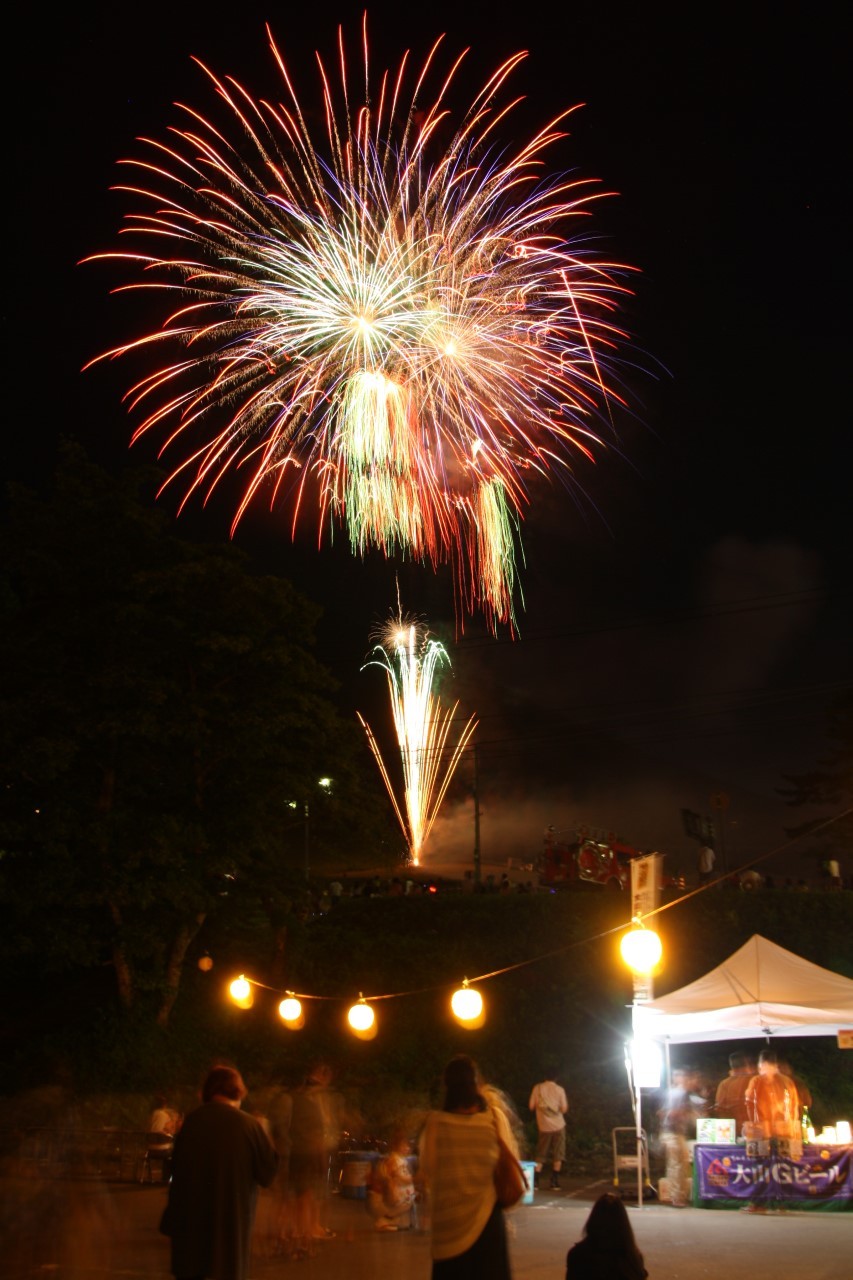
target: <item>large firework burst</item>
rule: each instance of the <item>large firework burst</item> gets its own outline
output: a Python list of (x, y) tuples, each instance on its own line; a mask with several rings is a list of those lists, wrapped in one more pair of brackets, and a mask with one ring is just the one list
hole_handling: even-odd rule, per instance
[(451, 563), (461, 613), (482, 609), (491, 623), (512, 622), (519, 526), (535, 474), (560, 469), (567, 478), (577, 450), (588, 456), (610, 396), (603, 376), (622, 334), (612, 324), (623, 272), (568, 236), (568, 225), (599, 196), (588, 182), (545, 174), (542, 154), (562, 136), (565, 113), (519, 147), (503, 149), (496, 139), (516, 101), (501, 102), (507, 79), (526, 54), (513, 55), (491, 76), (449, 138), (447, 96), (464, 55), (438, 76), (440, 39), (413, 76), (405, 55), (397, 71), (371, 80), (365, 28), (362, 89), (354, 95), (340, 38), (340, 91), (319, 61), (326, 129), (312, 136), (281, 55), (267, 30), (284, 85), (285, 103), (255, 100), (234, 80), (203, 68), (219, 100), (216, 120), (182, 105), (183, 122), (163, 141), (142, 138), (145, 154), (126, 161), (137, 177), (120, 188), (140, 203), (123, 228), (134, 249), (94, 256), (121, 260), (137, 277), (124, 287), (159, 291), (165, 303), (162, 327), (97, 358), (143, 350), (167, 354), (127, 392), (132, 409), (144, 415), (133, 437), (157, 431), (180, 456), (170, 478), (208, 496), (232, 469), (245, 477), (233, 524), (263, 489), (271, 504), (288, 499), (294, 519), (311, 502), (319, 512), (320, 536), (341, 524), (359, 555), (375, 548), (433, 564)]
[(451, 734), (458, 704), (443, 708), (435, 688), (438, 671), (443, 666), (449, 667), (449, 658), (443, 644), (430, 637), (421, 624), (400, 614), (384, 630), (383, 643), (376, 645), (368, 665), (378, 665), (386, 671), (393, 719), (403, 770), (403, 792), (401, 804), (376, 737), (362, 716), (358, 717), (366, 733), (408, 845), (411, 861), (418, 866), (424, 847), (460, 758), (476, 727), (476, 718), (471, 716), (457, 736)]

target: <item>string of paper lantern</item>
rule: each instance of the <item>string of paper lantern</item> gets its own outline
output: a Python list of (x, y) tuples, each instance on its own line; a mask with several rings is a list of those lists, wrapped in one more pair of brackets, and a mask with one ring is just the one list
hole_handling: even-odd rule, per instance
[[(461, 987), (454, 989), (450, 999), (450, 1009), (460, 1025), (470, 1030), (484, 1025), (486, 1009), (478, 984), (617, 934), (623, 934), (620, 947), (623, 960), (636, 973), (652, 973), (661, 960), (662, 946), (659, 935), (647, 927), (646, 922), (704, 892), (717, 887), (726, 877), (720, 877), (655, 908), (641, 916), (635, 916), (628, 925), (622, 924), (589, 937), (572, 942), (550, 951), (481, 975), (474, 979), (463, 978)], [(441, 988), (434, 986), (410, 991), (377, 994), (366, 997), (360, 991), (358, 1000), (349, 1007), (347, 1021), (352, 1033), (363, 1039), (372, 1039), (378, 1033), (374, 1006), (379, 1001), (420, 994)], [(332, 1000), (340, 1001), (341, 997), (276, 991), (283, 996), (278, 1006), (279, 1014), (287, 1029), (300, 1030), (305, 1024), (304, 1001)], [(247, 1010), (253, 1006), (255, 988), (277, 991), (265, 984), (241, 974), (229, 984), (229, 994), (237, 1006)], [(796, 843), (796, 838), (785, 842), (728, 873), (733, 876)], [(820, 824), (814, 831), (823, 829), (853, 814), (852, 808)], [(197, 964), (204, 972), (212, 969), (214, 962), (206, 951)]]

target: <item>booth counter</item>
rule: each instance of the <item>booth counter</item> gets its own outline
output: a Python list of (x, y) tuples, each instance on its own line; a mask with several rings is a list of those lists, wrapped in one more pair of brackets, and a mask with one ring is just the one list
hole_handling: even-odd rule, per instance
[(853, 1212), (853, 1145), (843, 1146), (805, 1145), (800, 1159), (794, 1160), (778, 1154), (759, 1156), (748, 1155), (745, 1147), (731, 1144), (697, 1144), (694, 1149), (693, 1196), (695, 1206), (712, 1209), (756, 1208)]

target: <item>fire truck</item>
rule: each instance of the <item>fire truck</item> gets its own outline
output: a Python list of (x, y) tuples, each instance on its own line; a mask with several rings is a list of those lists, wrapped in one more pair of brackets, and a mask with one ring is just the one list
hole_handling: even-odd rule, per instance
[[(576, 882), (586, 882), (603, 886), (609, 889), (630, 891), (631, 863), (634, 859), (646, 856), (644, 852), (618, 839), (614, 833), (581, 828), (562, 839), (550, 826), (545, 833), (544, 850), (540, 861), (539, 882), (545, 887), (560, 888)], [(685, 886), (675, 878), (664, 875), (661, 886), (676, 888)]]

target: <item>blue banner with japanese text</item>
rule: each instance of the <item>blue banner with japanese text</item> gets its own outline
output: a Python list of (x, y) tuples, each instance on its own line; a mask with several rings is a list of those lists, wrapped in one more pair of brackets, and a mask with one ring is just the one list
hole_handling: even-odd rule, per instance
[(696, 1145), (694, 1151), (695, 1198), (700, 1202), (732, 1201), (785, 1204), (853, 1210), (853, 1147), (805, 1146), (798, 1161), (776, 1154), (755, 1157), (747, 1155), (744, 1148), (734, 1145)]

